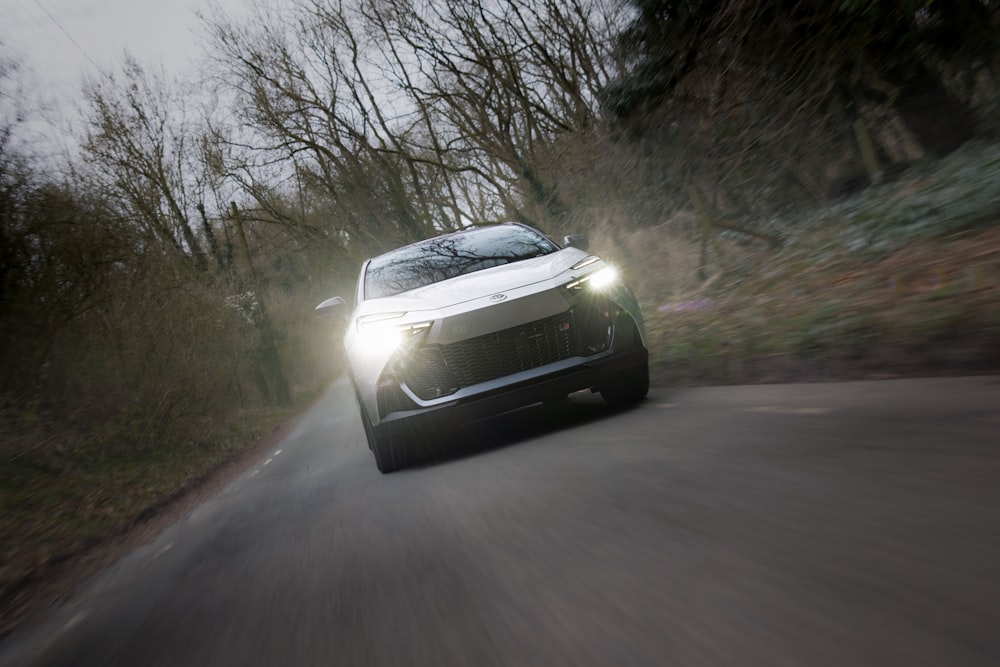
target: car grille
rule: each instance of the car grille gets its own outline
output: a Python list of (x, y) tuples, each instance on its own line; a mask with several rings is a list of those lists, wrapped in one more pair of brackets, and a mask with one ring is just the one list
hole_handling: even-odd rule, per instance
[(525, 371), (575, 356), (591, 355), (606, 349), (609, 339), (609, 317), (605, 303), (582, 305), (560, 314), (489, 334), (441, 346), (429, 346), (416, 351), (406, 365), (403, 380), (415, 395), (424, 400), (428, 400), (451, 394), (460, 388)]
[(574, 352), (572, 318), (570, 311), (559, 315), (486, 335), (442, 346), (442, 355), (460, 387), (466, 386), (527, 370), (570, 357)]

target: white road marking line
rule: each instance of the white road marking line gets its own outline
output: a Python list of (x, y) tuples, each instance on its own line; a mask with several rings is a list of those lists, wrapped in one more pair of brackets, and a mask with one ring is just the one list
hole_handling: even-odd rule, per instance
[(59, 629), (49, 634), (49, 636), (42, 640), (42, 649), (33, 657), (37, 657), (43, 652), (47, 652), (61, 637), (83, 621), (88, 615), (88, 611), (83, 611), (76, 614)]
[(279, 456), (282, 452), (284, 450), (280, 449), (276, 449), (272, 456), (274, 457)]
[(259, 473), (259, 469), (254, 469), (250, 474), (251, 477), (255, 476)]
[(263, 462), (263, 465), (268, 465), (272, 462), (273, 458), (268, 458), (267, 460)]
[(64, 626), (62, 631), (65, 632), (71, 629), (77, 625), (85, 619), (87, 615), (87, 612), (80, 612), (71, 618)]
[(777, 414), (788, 414), (807, 415), (826, 414), (832, 411), (828, 408), (813, 407), (797, 408), (774, 406), (759, 406), (750, 408), (740, 408), (739, 411), (748, 412), (755, 412)]
[(154, 556), (154, 558), (157, 558), (171, 549), (173, 545), (173, 543), (172, 542), (167, 544), (158, 551)]

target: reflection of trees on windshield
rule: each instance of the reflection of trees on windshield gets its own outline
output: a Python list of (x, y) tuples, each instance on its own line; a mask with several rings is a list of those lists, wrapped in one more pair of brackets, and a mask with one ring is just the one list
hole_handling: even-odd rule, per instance
[(504, 225), (443, 236), (395, 251), (372, 260), (366, 275), (365, 298), (376, 298), (389, 296), (466, 274), (551, 253), (558, 249), (551, 241), (530, 229), (519, 225)]

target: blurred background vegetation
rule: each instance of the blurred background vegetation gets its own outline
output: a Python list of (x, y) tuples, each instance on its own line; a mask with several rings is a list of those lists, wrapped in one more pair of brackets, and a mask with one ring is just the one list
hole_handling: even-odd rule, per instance
[[(15, 53), (4, 52), (0, 73), (0, 451), (3, 457), (4, 553), (3, 592), (15, 591), (27, 576), (215, 465), (286, 406), (302, 405), (340, 369), (337, 333), (314, 322), (310, 310), (324, 297), (349, 294), (361, 259), (400, 244), (471, 225), (519, 219), (553, 235), (590, 232), (596, 249), (617, 259), (635, 283), (648, 313), (660, 381), (719, 381), (771, 377), (753, 369), (774, 356), (787, 371), (805, 360), (844, 361), (870, 345), (884, 350), (970, 328), (993, 350), (999, 323), (980, 287), (997, 279), (996, 254), (977, 255), (954, 238), (919, 257), (952, 257), (946, 267), (909, 274), (894, 254), (913, 244), (995, 225), (1000, 207), (998, 4), (995, 0), (848, 0), (820, 3), (774, 0), (530, 0), (440, 2), (299, 0), (279, 5), (259, 2), (245, 20), (211, 12), (201, 18), (205, 55), (198, 79), (170, 80), (153, 64), (129, 59), (83, 86), (82, 115), (65, 155), (42, 158), (20, 133), (32, 104)], [(24, 547), (53, 513), (40, 498), (55, 480), (68, 490), (52, 506), (76, 505), (68, 535), (45, 549)], [(931, 280), (969, 288), (944, 311), (921, 306)], [(835, 276), (845, 290), (831, 295), (816, 275)], [(68, 479), (91, 470), (75, 487)]]

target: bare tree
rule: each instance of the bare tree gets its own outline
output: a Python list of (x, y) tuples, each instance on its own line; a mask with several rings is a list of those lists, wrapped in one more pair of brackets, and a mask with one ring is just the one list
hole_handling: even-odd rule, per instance
[[(299, 4), (293, 16), (281, 16), (260, 6), (258, 18), (242, 26), (222, 17), (207, 22), (213, 38), (218, 79), (235, 104), (237, 125), (218, 129), (226, 153), (225, 172), (242, 184), (277, 221), (287, 215), (273, 204), (291, 190), (320, 192), (336, 205), (336, 214), (326, 222), (326, 232), (333, 237), (343, 233), (360, 246), (376, 247), (390, 241), (412, 240), (455, 224), (442, 209), (441, 200), (427, 191), (427, 170), (403, 148), (406, 129), (383, 111), (374, 71), (366, 66), (366, 45), (343, 7), (313, 2)], [(285, 183), (285, 188), (272, 189), (276, 183)]]
[[(560, 218), (569, 208), (559, 195), (561, 168), (558, 143), (567, 136), (597, 131), (599, 116), (598, 92), (619, 70), (613, 57), (617, 17), (609, 0), (523, 0), (500, 4), (484, 2), (411, 3), (400, 0), (365, 0), (356, 9), (336, 0), (300, 0), (290, 12), (258, 5), (251, 20), (241, 23), (221, 15), (206, 19), (219, 88), (234, 101), (237, 112), (229, 126), (217, 125), (226, 173), (244, 188), (276, 222), (291, 212), (274, 205), (291, 191), (320, 193), (334, 204), (335, 212), (326, 223), (328, 236), (346, 235), (352, 244), (376, 248), (479, 222), (514, 216), (521, 219)], [(317, 229), (301, 218), (284, 222)]]
[(88, 104), (87, 131), (83, 146), (85, 157), (98, 183), (122, 205), (124, 214), (150, 238), (166, 244), (201, 268), (206, 268), (209, 253), (221, 267), (224, 262), (204, 205), (208, 181), (198, 138), (202, 134), (187, 114), (183, 93), (168, 86), (161, 76), (150, 74), (135, 58), (127, 57), (119, 74), (108, 73), (86, 85), (85, 94)]
[[(594, 0), (517, 0), (503, 4), (477, 0), (471, 2), (413, 3), (396, 0), (369, 0), (363, 6), (370, 23), (376, 27), (395, 64), (396, 83), (425, 117), (434, 146), (447, 145), (450, 156), (466, 161), (500, 192), (505, 208), (518, 217), (531, 219), (537, 215), (559, 219), (569, 208), (559, 196), (559, 171), (552, 168), (553, 144), (566, 135), (585, 135), (599, 124), (598, 92), (619, 72), (614, 56), (614, 37), (617, 29), (611, 3)], [(538, 207), (535, 215), (524, 210), (523, 201)]]

